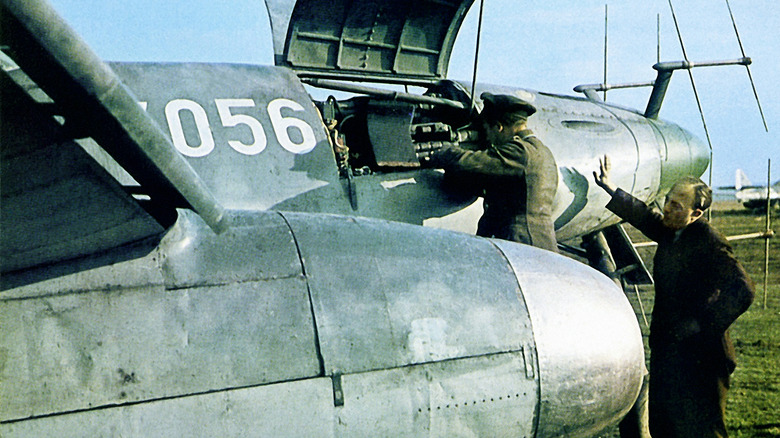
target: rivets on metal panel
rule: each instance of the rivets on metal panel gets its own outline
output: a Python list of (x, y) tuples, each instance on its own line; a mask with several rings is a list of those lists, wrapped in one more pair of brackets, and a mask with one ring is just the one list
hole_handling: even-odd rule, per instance
[[(472, 401), (467, 401), (462, 403), (458, 403), (441, 405), (434, 407), (428, 407), (426, 411), (430, 412), (434, 410), (451, 409), (470, 406), (476, 406), (480, 404), (480, 400), (474, 400)], [(502, 395), (497, 397), (488, 398), (490, 399), (485, 398), (481, 400), (481, 404), (494, 403), (500, 401), (509, 400), (513, 398), (520, 399), (522, 394), (516, 393), (514, 394), (507, 394), (506, 396)], [(528, 396), (527, 393), (523, 392), (522, 397)], [(422, 412), (424, 408), (418, 408), (418, 412)]]

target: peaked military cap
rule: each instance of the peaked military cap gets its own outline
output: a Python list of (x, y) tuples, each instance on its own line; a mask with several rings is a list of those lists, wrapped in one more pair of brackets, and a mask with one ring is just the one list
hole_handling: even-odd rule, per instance
[(485, 92), (480, 95), (484, 105), (484, 110), (493, 113), (523, 113), (527, 118), (536, 112), (536, 108), (528, 102), (515, 96), (500, 94), (502, 95), (495, 95), (489, 92)]

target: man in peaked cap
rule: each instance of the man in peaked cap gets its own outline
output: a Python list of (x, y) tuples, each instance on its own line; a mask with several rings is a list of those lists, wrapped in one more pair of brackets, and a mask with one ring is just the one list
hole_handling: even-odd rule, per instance
[(552, 206), (558, 182), (558, 169), (552, 154), (527, 126), (527, 120), (537, 109), (531, 104), (514, 96), (483, 93), (481, 97), (484, 107), (476, 123), (481, 131), (481, 139), (475, 151), (464, 145), (451, 144), (433, 153), (427, 162), (433, 167), (442, 168), (470, 188), (475, 188), (484, 199), (484, 213), (478, 224), (477, 235), (504, 239), (524, 243), (557, 252), (557, 245), (552, 217)]

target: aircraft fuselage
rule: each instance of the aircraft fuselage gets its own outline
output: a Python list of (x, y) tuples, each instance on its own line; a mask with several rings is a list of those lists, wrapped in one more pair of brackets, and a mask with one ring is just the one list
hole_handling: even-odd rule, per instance
[[(409, 131), (416, 122), (436, 120), (452, 124), (451, 116), (426, 106), (366, 96), (338, 102), (338, 132), (343, 134), (351, 155), (350, 179), (343, 178), (319, 110), (299, 79), (287, 68), (235, 65), (187, 64), (114, 64), (110, 64), (143, 104), (148, 114), (170, 133), (172, 141), (223, 204), (232, 209), (324, 212), (379, 218), (417, 224), (429, 223), (462, 231), (474, 230), (476, 217), (473, 213), (445, 220), (473, 203), (475, 198), (448, 191), (442, 184), (442, 172), (417, 168), (413, 162), (391, 167), (379, 165), (375, 157), (412, 149)], [(604, 212), (607, 196), (593, 184), (591, 174), (598, 166), (598, 158), (608, 153), (613, 161), (615, 183), (639, 198), (650, 202), (665, 194), (677, 177), (702, 174), (709, 161), (706, 145), (679, 126), (662, 121), (648, 119), (631, 110), (579, 98), (553, 95), (502, 86), (479, 85), (476, 92), (513, 93), (533, 103), (539, 110), (529, 121), (529, 126), (553, 152), (559, 169), (559, 186), (554, 208), (555, 225), (559, 241), (569, 240), (618, 222), (617, 218)]]

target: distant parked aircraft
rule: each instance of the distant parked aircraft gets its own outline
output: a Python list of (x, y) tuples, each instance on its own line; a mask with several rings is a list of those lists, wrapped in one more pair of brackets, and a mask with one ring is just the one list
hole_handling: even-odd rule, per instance
[(776, 182), (767, 189), (767, 185), (752, 185), (748, 177), (741, 169), (737, 169), (735, 173), (735, 198), (745, 207), (751, 209), (762, 208), (766, 206), (768, 195), (773, 207), (780, 205), (780, 181)]

